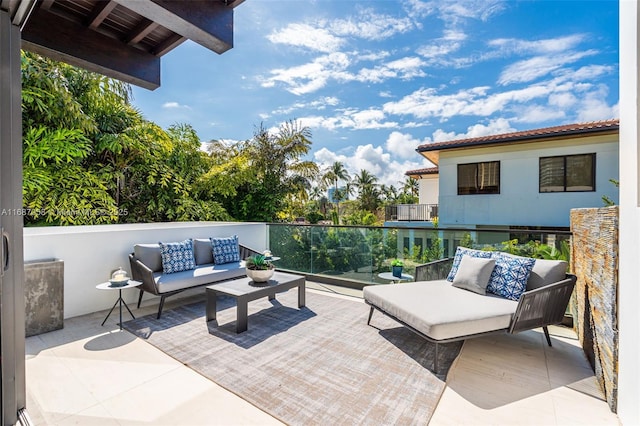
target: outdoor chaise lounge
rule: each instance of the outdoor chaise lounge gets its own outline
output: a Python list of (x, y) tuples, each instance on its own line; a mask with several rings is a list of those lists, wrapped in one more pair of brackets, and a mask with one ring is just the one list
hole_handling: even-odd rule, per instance
[[(438, 343), (447, 343), (500, 332), (513, 333), (542, 327), (549, 347), (551, 342), (547, 326), (562, 322), (576, 279), (574, 275), (566, 274), (567, 262), (561, 261), (524, 258), (496, 252), (483, 252), (467, 249), (458, 249), (455, 258), (444, 259), (419, 266), (416, 270), (416, 282), (399, 284), (367, 286), (364, 290), (364, 301), (371, 306), (367, 324), (371, 324), (372, 315), (375, 309), (394, 319), (427, 340), (435, 343), (434, 373), (438, 371)], [(483, 286), (489, 285), (490, 290), (497, 291), (490, 285), (495, 279), (513, 283), (519, 281), (523, 291), (513, 293), (511, 289), (498, 289), (505, 297), (486, 292)], [(509, 264), (528, 264), (515, 272), (509, 269)], [(476, 259), (477, 252), (483, 258)]]

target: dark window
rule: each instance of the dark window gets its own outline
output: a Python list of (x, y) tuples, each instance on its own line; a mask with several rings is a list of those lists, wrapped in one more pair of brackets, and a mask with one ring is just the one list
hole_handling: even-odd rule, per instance
[(488, 162), (464, 164), (458, 164), (458, 195), (479, 194), (500, 194), (500, 161), (493, 162)]
[(548, 192), (584, 192), (595, 191), (595, 153), (590, 154), (585, 154), (565, 156), (545, 157), (540, 157), (539, 176), (539, 190), (541, 193)]

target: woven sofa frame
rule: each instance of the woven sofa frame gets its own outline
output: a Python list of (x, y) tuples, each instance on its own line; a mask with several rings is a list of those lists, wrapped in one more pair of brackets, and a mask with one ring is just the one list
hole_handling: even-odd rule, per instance
[[(548, 326), (558, 324), (562, 322), (567, 307), (576, 282), (576, 275), (567, 274), (565, 279), (533, 290), (525, 291), (518, 300), (518, 304), (509, 327), (480, 333), (459, 336), (447, 339), (433, 339), (415, 328), (411, 325), (365, 300), (371, 307), (368, 318), (367, 324), (370, 325), (374, 309), (393, 319), (428, 341), (435, 343), (434, 372), (438, 372), (438, 345), (442, 343), (449, 343), (497, 333), (507, 333), (511, 334), (542, 327), (548, 346), (552, 346)], [(447, 258), (417, 266), (415, 271), (416, 281), (442, 280), (446, 278), (453, 262), (453, 258)]]
[[(167, 292), (160, 292), (154, 278), (154, 271), (147, 267), (144, 263), (137, 259), (134, 253), (129, 253), (129, 259), (133, 280), (143, 282), (139, 289), (139, 294), (137, 308), (140, 308), (144, 292), (147, 292), (161, 297), (157, 315), (157, 319), (160, 319), (164, 304), (166, 298), (192, 288), (210, 285), (218, 281), (214, 281), (204, 284), (202, 284)], [(260, 254), (259, 252), (240, 244), (239, 247), (240, 255), (240, 259), (245, 259), (253, 255)]]

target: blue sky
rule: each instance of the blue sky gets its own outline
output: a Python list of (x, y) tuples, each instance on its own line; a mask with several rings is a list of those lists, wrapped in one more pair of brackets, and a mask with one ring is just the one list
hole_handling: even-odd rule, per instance
[(618, 3), (614, 1), (464, 1), (376, 0), (362, 1), (340, 0), (247, 0), (235, 9), (234, 48), (220, 55), (188, 41), (162, 58), (162, 86), (154, 91), (134, 88), (134, 104), (146, 117), (165, 128), (175, 123), (192, 124), (202, 140), (220, 139), (232, 142), (250, 138), (260, 122), (268, 129), (293, 118), (310, 127), (314, 136), (310, 158), (323, 167), (341, 160), (353, 176), (364, 168), (378, 177), (380, 183), (398, 185), (407, 170), (432, 166), (414, 151), (419, 144), (618, 117)]

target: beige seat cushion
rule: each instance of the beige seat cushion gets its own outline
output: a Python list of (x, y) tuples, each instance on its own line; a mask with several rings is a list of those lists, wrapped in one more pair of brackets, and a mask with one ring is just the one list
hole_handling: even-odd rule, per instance
[(159, 272), (154, 273), (154, 279), (156, 282), (159, 294), (165, 293), (169, 292), (221, 281), (242, 277), (246, 275), (244, 262), (235, 262), (219, 265), (198, 265), (195, 269), (178, 272), (170, 274), (159, 273)]
[(445, 340), (485, 332), (509, 328), (512, 317), (516, 310), (518, 302), (491, 295), (482, 295), (452, 286), (451, 282), (443, 280), (396, 284), (368, 286), (364, 288), (364, 300), (409, 325), (434, 340)]

